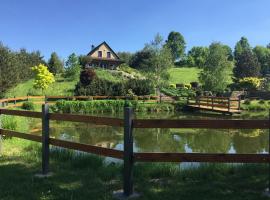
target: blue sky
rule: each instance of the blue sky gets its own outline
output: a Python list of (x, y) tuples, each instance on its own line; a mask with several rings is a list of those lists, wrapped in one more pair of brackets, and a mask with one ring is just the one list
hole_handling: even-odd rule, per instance
[(63, 59), (73, 52), (77, 54), (87, 54), (92, 44), (96, 45), (105, 40), (116, 51), (129, 51), (134, 52), (143, 48), (144, 44), (152, 40), (155, 34), (159, 32), (165, 39), (169, 32), (173, 30), (182, 33), (187, 43), (187, 50), (191, 47), (200, 45), (207, 46), (214, 41), (219, 41), (234, 47), (235, 43), (239, 40), (241, 36), (246, 36), (252, 45), (265, 45), (270, 43), (270, 0), (75, 0), (0, 0), (0, 41), (11, 48), (17, 50), (23, 47), (29, 50), (40, 50), (47, 60), (52, 51), (56, 51)]

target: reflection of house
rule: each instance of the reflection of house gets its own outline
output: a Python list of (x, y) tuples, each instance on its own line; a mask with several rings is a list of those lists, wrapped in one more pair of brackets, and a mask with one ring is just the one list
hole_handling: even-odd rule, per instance
[(92, 50), (86, 55), (90, 57), (88, 64), (87, 63), (86, 67), (100, 67), (110, 69), (114, 69), (124, 61), (121, 61), (117, 54), (112, 50), (108, 44), (105, 41), (99, 45), (95, 47), (92, 44)]

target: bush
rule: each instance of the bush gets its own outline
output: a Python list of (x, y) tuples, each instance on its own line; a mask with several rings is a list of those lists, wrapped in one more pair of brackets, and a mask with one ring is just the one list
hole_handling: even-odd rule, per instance
[(170, 88), (174, 88), (175, 89), (176, 88), (176, 84), (170, 84), (169, 86)]
[(251, 101), (248, 99), (246, 99), (243, 104), (250, 105)]
[(191, 82), (190, 84), (192, 88), (197, 89), (199, 87), (199, 83), (197, 82)]
[(191, 89), (192, 88), (191, 84), (186, 84), (185, 83), (184, 88), (188, 89)]
[(34, 103), (32, 102), (24, 102), (21, 107), (22, 109), (27, 110), (34, 110)]
[(261, 100), (257, 103), (261, 104), (265, 104), (265, 101), (263, 100)]
[(83, 69), (85, 70), (81, 71), (80, 76), (80, 83), (85, 86), (90, 84), (96, 77), (96, 74), (94, 70), (92, 69)]
[(262, 79), (255, 77), (246, 77), (239, 80), (239, 87), (246, 90), (252, 90), (259, 89), (261, 85), (263, 79)]
[(182, 83), (178, 83), (177, 85), (176, 83), (176, 88), (184, 88), (184, 84)]
[(128, 81), (127, 81), (125, 85), (126, 89), (127, 90), (132, 89), (132, 90), (134, 94), (139, 96), (144, 95), (151, 95), (149, 94), (154, 93), (154, 87), (150, 80), (144, 79), (132, 79)]

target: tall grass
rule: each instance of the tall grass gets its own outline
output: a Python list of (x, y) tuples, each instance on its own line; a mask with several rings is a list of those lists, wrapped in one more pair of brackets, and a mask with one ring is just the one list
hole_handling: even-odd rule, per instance
[(129, 106), (130, 106), (134, 108), (136, 112), (149, 112), (170, 111), (174, 111), (174, 105), (167, 103), (145, 103), (137, 101), (132, 101), (132, 100), (125, 102), (127, 101), (121, 100), (103, 100), (81, 101), (71, 101), (59, 100), (61, 101), (57, 101), (55, 105), (51, 106), (51, 110), (54, 112), (71, 113), (84, 113), (82, 114), (94, 113), (110, 112), (111, 113), (122, 112), (124, 107), (127, 102)]

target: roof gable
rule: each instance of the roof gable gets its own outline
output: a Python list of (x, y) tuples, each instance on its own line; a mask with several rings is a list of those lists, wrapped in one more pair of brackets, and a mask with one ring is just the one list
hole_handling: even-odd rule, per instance
[(104, 41), (105, 42), (103, 42), (91, 50), (87, 55), (90, 56), (92, 55), (103, 45), (113, 54), (116, 59), (121, 59), (119, 57), (108, 44)]

